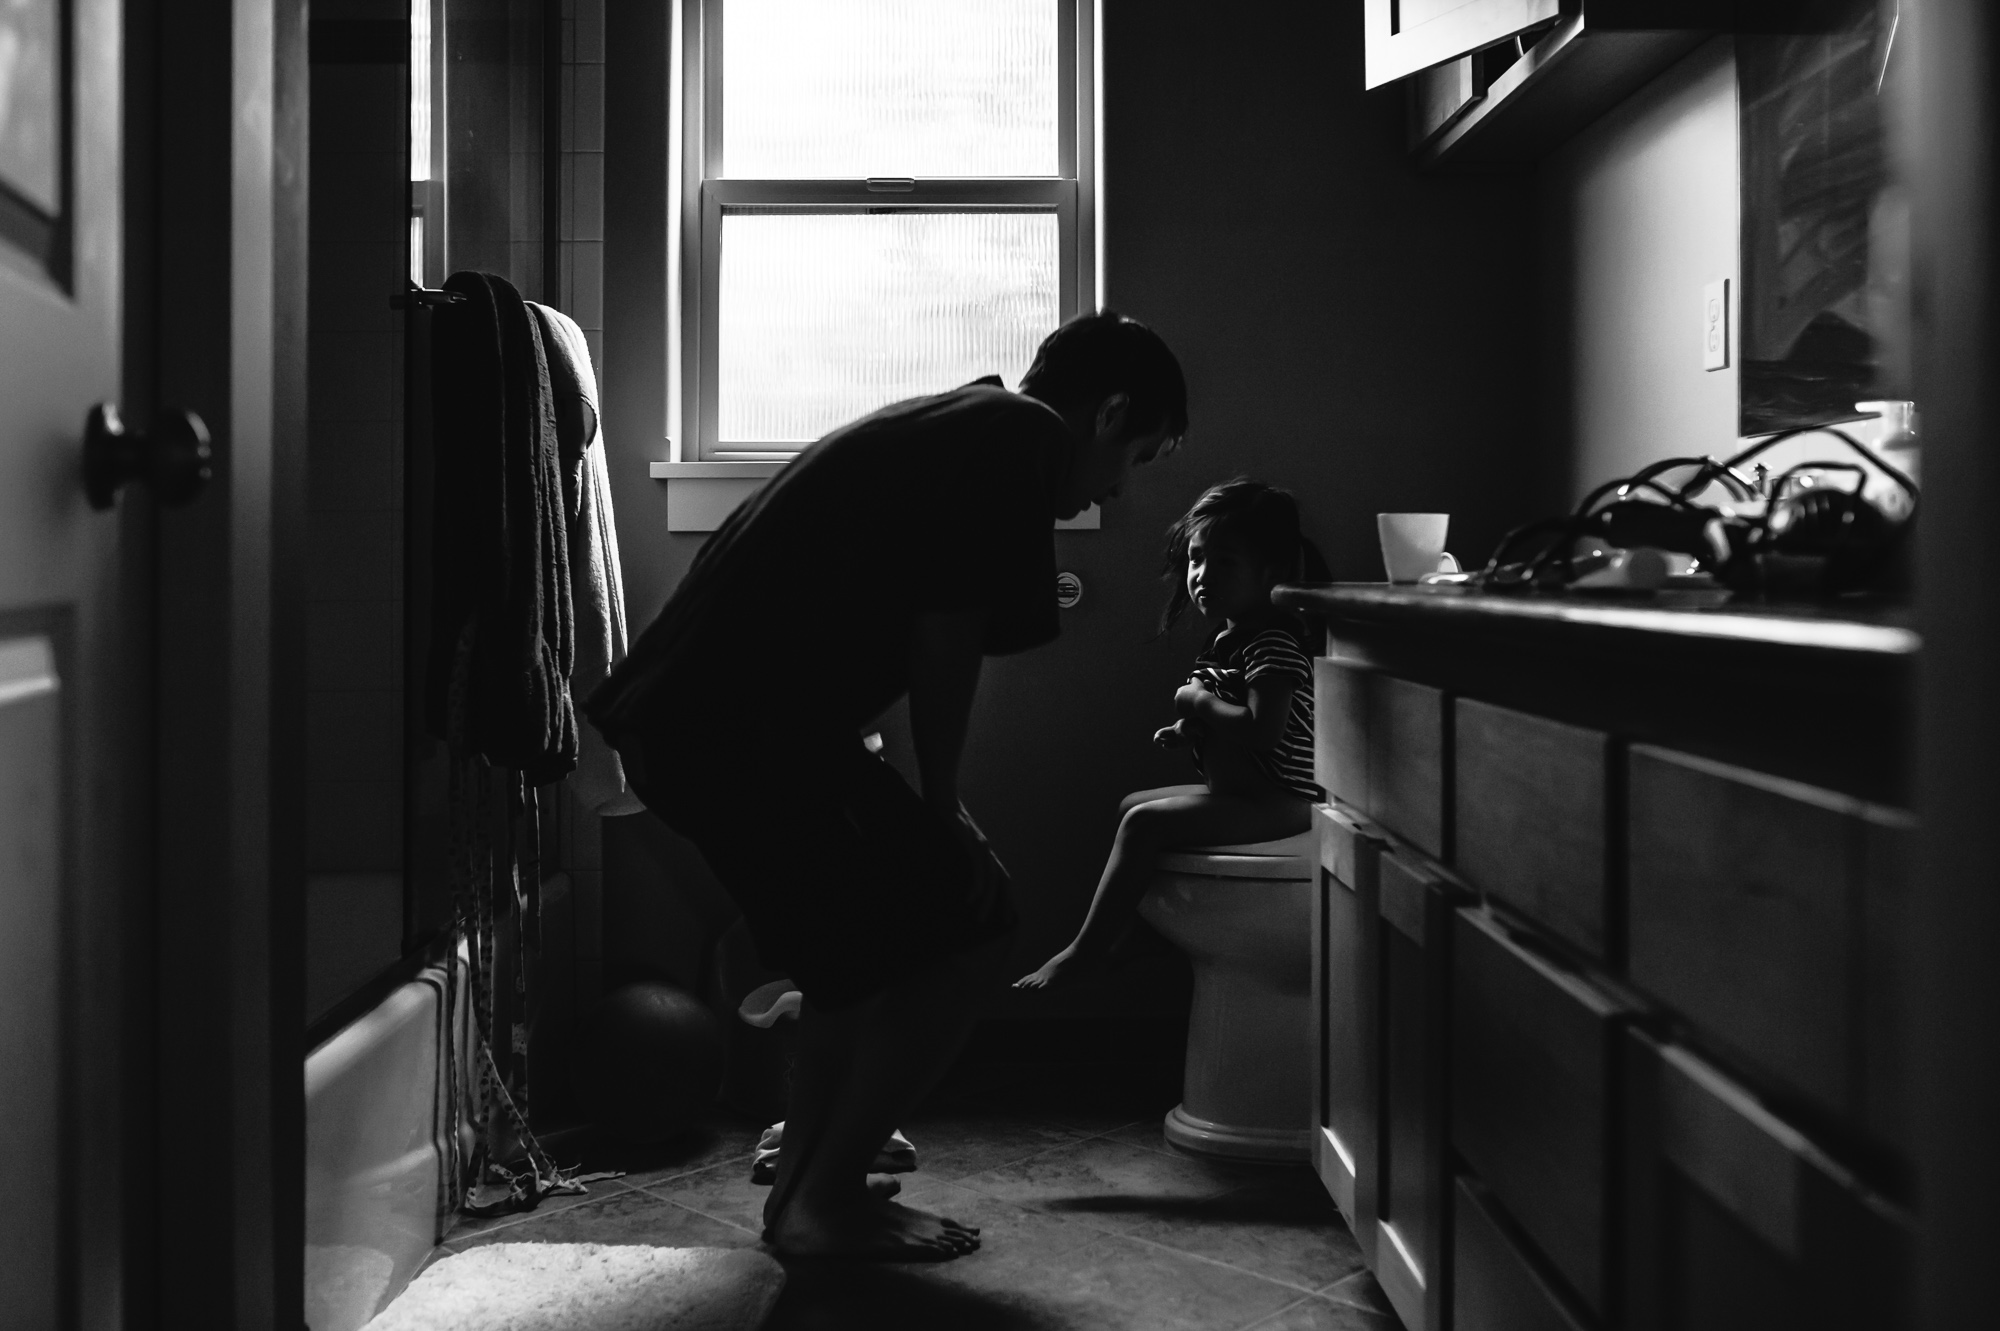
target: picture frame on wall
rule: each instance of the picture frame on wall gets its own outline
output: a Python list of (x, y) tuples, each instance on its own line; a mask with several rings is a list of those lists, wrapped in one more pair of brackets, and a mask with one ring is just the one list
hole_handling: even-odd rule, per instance
[(68, 0), (0, 0), (0, 246), (65, 286), (68, 280), (67, 242), (70, 207), (69, 89), (71, 26)]
[(1900, 354), (1908, 339), (1908, 204), (1888, 170), (1887, 121), (1899, 68), (1897, 3), (1848, 5), (1842, 25), (1824, 32), (1737, 37), (1741, 163), (1742, 359), (1740, 429), (1745, 436), (1867, 418), (1859, 402), (1908, 397), (1908, 373)]

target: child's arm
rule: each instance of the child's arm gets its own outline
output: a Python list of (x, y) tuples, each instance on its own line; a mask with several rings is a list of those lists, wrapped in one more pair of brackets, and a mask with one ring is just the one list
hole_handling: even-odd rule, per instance
[(1191, 723), (1202, 735), (1224, 743), (1238, 744), (1257, 752), (1275, 748), (1281, 740), (1289, 717), (1295, 683), (1288, 677), (1266, 675), (1248, 683), (1248, 704), (1242, 707), (1224, 701), (1198, 681), (1191, 681), (1176, 693), (1175, 703), (1184, 723)]

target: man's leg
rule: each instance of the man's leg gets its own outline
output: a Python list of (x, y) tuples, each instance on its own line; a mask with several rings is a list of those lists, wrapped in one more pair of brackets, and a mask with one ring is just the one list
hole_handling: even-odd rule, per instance
[(781, 1251), (795, 1255), (859, 1256), (893, 1260), (939, 1260), (977, 1248), (977, 1232), (949, 1220), (868, 1196), (865, 1173), (882, 1142), (946, 1071), (961, 1048), (984, 995), (997, 985), (1011, 938), (1003, 936), (969, 953), (946, 957), (860, 1005), (832, 1014), (813, 1010), (809, 1000), (801, 1015), (800, 1046), (778, 1175), (766, 1208), (767, 1237)]

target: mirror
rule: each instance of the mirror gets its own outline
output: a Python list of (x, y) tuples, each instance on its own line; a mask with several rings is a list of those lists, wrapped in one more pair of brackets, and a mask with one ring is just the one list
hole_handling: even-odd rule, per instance
[(1741, 434), (1758, 435), (1805, 425), (1857, 420), (1871, 414), (1855, 404), (1908, 397), (1908, 375), (1900, 350), (1907, 342), (1908, 208), (1889, 176), (1886, 131), (1898, 60), (1899, 1), (1859, 4), (1834, 31), (1806, 35), (1742, 36), (1737, 39), (1741, 168)]

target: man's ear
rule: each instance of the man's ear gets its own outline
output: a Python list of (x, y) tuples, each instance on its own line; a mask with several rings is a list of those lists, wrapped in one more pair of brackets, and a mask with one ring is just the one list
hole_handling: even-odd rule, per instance
[(1128, 395), (1120, 392), (1106, 397), (1099, 404), (1094, 418), (1095, 434), (1099, 438), (1107, 436), (1117, 437), (1125, 432), (1130, 413), (1130, 401)]

